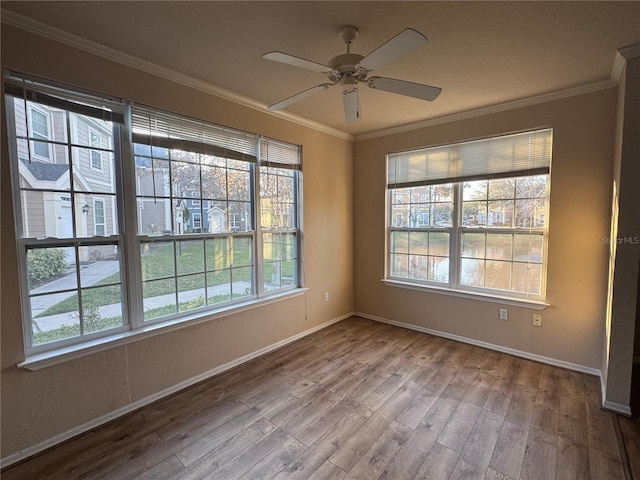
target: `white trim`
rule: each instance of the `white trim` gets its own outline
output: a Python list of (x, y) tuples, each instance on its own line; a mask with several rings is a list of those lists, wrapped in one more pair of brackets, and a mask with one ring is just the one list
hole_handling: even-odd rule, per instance
[(111, 412), (48, 439), (38, 444), (19, 451), (0, 460), (0, 468), (4, 468), (27, 458), (106, 423), (112, 420), (134, 411), (188, 387), (222, 373), (251, 360), (294, 342), (315, 332), (353, 316), (352, 311), (350, 313), (340, 316), (275, 343), (262, 348), (219, 366), (144, 398), (128, 404)]
[(429, 293), (446, 295), (482, 301), (527, 308), (537, 310), (543, 310), (551, 305), (540, 300), (520, 299), (513, 297), (506, 297), (484, 293), (470, 291), (466, 291), (444, 287), (411, 283), (407, 281), (394, 280), (390, 279), (380, 279), (386, 286), (409, 289)]
[(449, 333), (399, 321), (391, 320), (381, 317), (360, 312), (354, 312), (353, 315), (371, 320), (396, 326), (453, 340), (512, 355), (530, 360), (584, 373), (601, 377), (601, 371), (594, 368), (544, 356), (507, 347)]
[(606, 400), (605, 399), (601, 408), (620, 414), (630, 417), (632, 413), (630, 406), (617, 403)]
[(354, 141), (356, 142), (410, 131), (489, 115), (567, 98), (596, 92), (616, 87), (616, 84), (610, 79), (580, 86), (515, 100), (443, 116), (423, 121), (390, 128), (355, 136)]
[(629, 60), (640, 57), (640, 43), (636, 43), (638, 44), (634, 44), (627, 46), (618, 49), (618, 53), (626, 60)]
[(611, 80), (614, 85), (618, 86), (621, 79), (624, 68), (626, 60), (618, 50), (615, 55), (613, 65), (612, 63), (611, 77), (610, 75)]
[(621, 48), (616, 53), (609, 79), (589, 84), (507, 102), (444, 116), (420, 122), (390, 128), (355, 136), (334, 128), (285, 111), (273, 112), (266, 110), (266, 104), (224, 88), (196, 79), (175, 71), (138, 58), (42, 23), (2, 8), (0, 16), (2, 22), (7, 24), (107, 59), (207, 93), (261, 112), (265, 114), (284, 119), (320, 132), (353, 142), (439, 125), (515, 109), (616, 87), (619, 82), (622, 70), (619, 59), (630, 59), (640, 56), (640, 43)]
[(353, 141), (353, 135), (294, 114), (284, 111), (273, 112), (268, 110), (266, 104), (232, 91), (192, 77), (162, 66), (140, 59), (136, 57), (42, 23), (2, 8), (0, 15), (2, 23), (22, 29), (57, 42), (65, 44), (89, 53), (174, 82), (261, 112), (266, 115), (277, 117), (305, 127), (349, 141)]

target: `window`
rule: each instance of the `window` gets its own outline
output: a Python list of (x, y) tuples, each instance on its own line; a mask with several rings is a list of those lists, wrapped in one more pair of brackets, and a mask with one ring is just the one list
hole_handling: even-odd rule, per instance
[(31, 131), (33, 140), (32, 144), (33, 152), (37, 156), (48, 159), (50, 158), (49, 143), (46, 142), (49, 140), (49, 116), (46, 112), (33, 107), (31, 107)]
[(263, 139), (261, 143), (260, 182), (262, 242), (263, 260), (263, 288), (267, 291), (293, 286), (298, 283), (297, 273), (299, 234), (297, 222), (298, 187), (299, 147), (274, 141)]
[(400, 282), (531, 300), (544, 300), (547, 230), (547, 217), (552, 134), (549, 129), (387, 155), (389, 204), (388, 219), (388, 249), (387, 278)]
[[(251, 134), (105, 98), (44, 83), (34, 79), (8, 74), (5, 79), (16, 224), (20, 251), (26, 352), (32, 354), (120, 332), (133, 331), (154, 323), (194, 318), (300, 287), (300, 148)], [(69, 133), (70, 139), (55, 140), (56, 163), (42, 162), (30, 145), (25, 113), (34, 108), (49, 115), (53, 129)], [(91, 153), (98, 148), (103, 170), (109, 161), (110, 180), (91, 172), (98, 165)], [(260, 213), (269, 210), (279, 219), (263, 227)]]
[(104, 200), (98, 199), (94, 199), (94, 220), (95, 236), (105, 236), (105, 207)]
[(90, 146), (94, 148), (90, 150), (91, 162), (91, 168), (95, 170), (102, 171), (102, 152), (94, 149), (100, 149), (102, 148), (102, 136), (99, 132), (92, 128), (89, 128), (89, 136)]
[(194, 232), (199, 233), (202, 227), (201, 217), (201, 213), (199, 212), (194, 212), (193, 215), (192, 225), (193, 225)]

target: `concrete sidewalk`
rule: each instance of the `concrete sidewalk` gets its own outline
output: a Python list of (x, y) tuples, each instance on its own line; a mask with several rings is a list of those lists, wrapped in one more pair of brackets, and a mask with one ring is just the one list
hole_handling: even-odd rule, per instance
[[(72, 325), (78, 322), (77, 312), (69, 312), (38, 318), (33, 318), (34, 329), (41, 332), (53, 330), (65, 325)], [(206, 289), (208, 298), (221, 295), (231, 295), (232, 288), (234, 294), (244, 293), (247, 289), (251, 289), (251, 283), (246, 281), (238, 281), (231, 284), (224, 284)], [(176, 304), (176, 299), (175, 294), (167, 294), (144, 299), (144, 311)], [(104, 318), (109, 318), (122, 316), (122, 304), (113, 304), (99, 307), (100, 316)], [(178, 292), (178, 302), (181, 303), (196, 299), (200, 297), (204, 297), (204, 289), (189, 290), (191, 291)], [(49, 298), (65, 294), (58, 294), (54, 295), (48, 296)], [(88, 285), (83, 279), (83, 285)], [(45, 311), (49, 306), (39, 311)], [(76, 292), (72, 292), (67, 298)], [(98, 279), (93, 283), (97, 283)]]
[[(31, 302), (32, 317), (35, 317), (60, 302), (76, 294), (77, 284), (76, 270), (72, 267), (66, 275), (30, 291), (31, 294), (41, 294), (49, 292), (58, 292), (61, 290), (69, 290), (65, 292), (55, 293), (47, 295), (32, 297)], [(115, 260), (99, 261), (93, 263), (80, 266), (80, 281), (82, 287), (91, 286), (112, 275), (119, 272), (120, 268), (119, 261)]]

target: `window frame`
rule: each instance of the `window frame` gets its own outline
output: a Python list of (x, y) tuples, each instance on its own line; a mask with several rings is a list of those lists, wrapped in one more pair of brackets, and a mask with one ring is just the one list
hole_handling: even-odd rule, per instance
[[(393, 196), (395, 191), (409, 187), (405, 184), (397, 186), (387, 184), (385, 195), (386, 212), (385, 219), (385, 249), (383, 282), (387, 285), (473, 298), (481, 298), (485, 300), (524, 306), (536, 309), (548, 306), (546, 302), (548, 247), (551, 172), (541, 173), (538, 169), (532, 170), (529, 176), (520, 170), (511, 177), (506, 173), (497, 177), (489, 174), (468, 180), (456, 178), (453, 182), (444, 180), (428, 182), (428, 185), (452, 185), (452, 212), (451, 223), (449, 227), (397, 225), (403, 223), (403, 215), (393, 210)], [(511, 290), (469, 285), (464, 284), (462, 279), (463, 247), (463, 236), (469, 233), (485, 234), (485, 242), (488, 235), (495, 234), (512, 235), (512, 250), (515, 235), (541, 236), (540, 294), (515, 291), (511, 282)], [(520, 228), (515, 225), (515, 217), (511, 227), (489, 227), (486, 221), (483, 227), (463, 225), (463, 186), (466, 181), (499, 179), (515, 179), (540, 175), (545, 177), (544, 200), (544, 207), (541, 215), (545, 224), (541, 227)], [(394, 275), (396, 257), (393, 248), (393, 232), (447, 232), (449, 236), (449, 265), (447, 282), (440, 282), (410, 278), (407, 265), (407, 276)], [(509, 264), (512, 273), (514, 264), (521, 263), (514, 260), (513, 253)], [(514, 184), (514, 195), (509, 200), (516, 202), (518, 198)], [(493, 259), (487, 258), (485, 252), (484, 263)], [(495, 200), (488, 198), (484, 201), (489, 203)], [(407, 249), (407, 262), (411, 256)], [(389, 153), (386, 164), (389, 169)], [(483, 274), (483, 283), (486, 278)]]
[[(254, 228), (235, 232), (225, 227), (226, 232), (176, 235), (161, 235), (148, 241), (188, 241), (196, 237), (206, 240), (222, 237), (232, 239), (238, 237), (246, 238), (251, 246), (250, 269), (253, 294), (240, 299), (145, 321), (142, 311), (143, 299), (140, 249), (141, 239), (137, 232), (145, 199), (137, 197), (133, 130), (131, 119), (133, 103), (114, 99), (107, 99), (123, 111), (112, 117), (109, 111), (103, 121), (122, 115), (123, 123), (112, 122), (112, 135), (114, 162), (113, 178), (115, 182), (112, 195), (113, 220), (120, 232), (106, 236), (80, 237), (79, 215), (86, 215), (86, 202), (73, 201), (72, 218), (74, 238), (23, 238), (22, 233), (22, 203), (14, 102), (25, 101), (25, 105), (31, 105), (31, 98), (43, 98), (45, 107), (64, 111), (67, 124), (67, 140), (55, 143), (57, 149), (66, 146), (69, 151), (68, 163), (71, 177), (74, 169), (81, 169), (71, 152), (75, 148), (81, 147), (72, 134), (74, 115), (68, 114), (90, 111), (93, 99), (104, 99), (101, 95), (5, 71), (5, 117), (8, 130), (13, 196), (13, 204), (21, 290), (22, 313), (26, 360), (23, 364), (28, 368), (34, 364), (58, 362), (55, 358), (64, 358), (71, 353), (90, 351), (134, 338), (209, 320), (275, 301), (283, 297), (300, 294), (304, 291), (301, 241), (302, 233), (302, 195), (296, 195), (297, 236), (296, 283), (289, 288), (267, 291), (262, 288), (262, 264), (261, 231), (258, 216), (261, 199), (259, 189), (259, 154), (253, 162), (248, 162), (249, 191), (247, 203)], [(94, 245), (116, 245), (119, 252), (120, 289), (122, 301), (122, 326), (43, 343), (35, 344), (33, 337), (33, 317), (31, 309), (26, 256), (30, 247), (66, 247), (75, 249), (77, 262), (79, 248)], [(94, 198), (101, 195), (101, 190), (91, 191), (94, 225), (94, 233), (97, 235), (96, 202), (101, 202), (105, 235), (107, 231), (106, 198)], [(265, 137), (252, 134), (257, 153)], [(296, 173), (296, 188), (302, 189), (301, 166)], [(200, 203), (200, 214), (204, 215), (202, 208), (204, 195), (195, 195), (195, 201)], [(228, 127), (216, 126), (226, 133), (233, 130)], [(226, 203), (237, 201), (226, 193)], [(175, 119), (183, 118), (176, 114), (166, 113)], [(207, 197), (205, 201), (212, 206), (216, 203)], [(70, 194), (65, 190), (57, 191), (53, 194)], [(301, 165), (301, 149), (299, 149), (298, 165)], [(204, 229), (204, 218), (200, 217), (201, 229)], [(204, 125), (215, 125), (204, 121), (196, 120)], [(32, 92), (45, 92), (40, 97)], [(78, 282), (77, 291), (84, 287)], [(72, 199), (76, 190), (70, 189)], [(89, 168), (94, 168), (90, 157)], [(194, 199), (193, 195), (182, 201)], [(73, 103), (78, 97), (80, 104)], [(83, 102), (88, 97), (88, 105)]]

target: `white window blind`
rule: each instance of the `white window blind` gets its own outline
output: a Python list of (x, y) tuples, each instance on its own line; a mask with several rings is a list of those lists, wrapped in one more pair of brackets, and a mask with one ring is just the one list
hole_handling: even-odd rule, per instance
[(454, 182), (546, 174), (550, 172), (552, 144), (552, 128), (533, 131), (447, 145), (389, 154), (388, 161), (387, 185), (396, 188), (437, 184), (444, 181)]
[(86, 116), (110, 122), (124, 124), (124, 103), (119, 99), (104, 97), (87, 92), (69, 91), (66, 87), (53, 84), (45, 84), (28, 76), (7, 72), (4, 77), (6, 94), (21, 99)]
[(301, 169), (301, 146), (277, 141), (269, 138), (262, 137), (260, 140), (260, 165), (282, 168)]
[(132, 119), (133, 139), (134, 143), (142, 143), (164, 148), (182, 150), (218, 156), (231, 159), (256, 162), (257, 152), (257, 135), (230, 128), (202, 122), (189, 118), (181, 117), (138, 105), (132, 105)]

